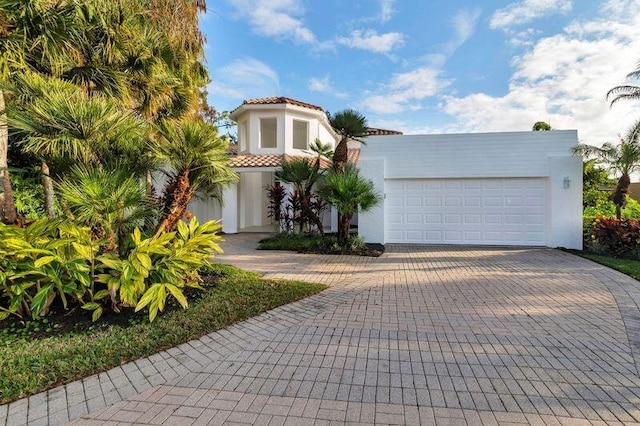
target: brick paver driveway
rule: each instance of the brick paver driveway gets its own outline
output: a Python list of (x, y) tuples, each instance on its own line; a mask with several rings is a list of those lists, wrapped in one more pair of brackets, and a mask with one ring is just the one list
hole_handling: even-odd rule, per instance
[[(382, 424), (632, 424), (640, 421), (640, 379), (637, 371), (640, 354), (640, 293), (638, 283), (619, 273), (560, 251), (544, 249), (510, 249), (455, 247), (393, 246), (379, 259), (254, 251), (255, 236), (230, 236), (224, 261), (273, 276), (325, 282), (333, 286), (327, 291), (157, 355), (10, 405), (8, 422), (57, 423), (82, 416), (77, 425), (112, 422), (189, 425), (230, 423), (277, 424), (377, 423)], [(0, 421), (7, 415), (6, 405), (0, 412)]]

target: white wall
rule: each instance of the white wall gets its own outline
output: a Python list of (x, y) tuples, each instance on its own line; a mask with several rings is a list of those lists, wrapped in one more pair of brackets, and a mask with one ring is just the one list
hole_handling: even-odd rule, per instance
[(368, 137), (362, 148), (361, 159), (378, 158), (386, 159), (386, 178), (509, 177), (541, 177), (550, 175), (548, 157), (555, 156), (571, 156), (570, 148), (577, 144), (577, 131), (551, 131), (549, 132), (521, 132), (427, 135), (397, 135)]
[[(433, 135), (399, 135), (370, 137), (362, 147), (360, 163), (361, 174), (373, 181), (380, 192), (384, 192), (384, 179), (413, 178), (479, 178), (540, 177), (548, 179), (546, 232), (547, 246), (582, 249), (582, 158), (572, 156), (570, 149), (578, 143), (576, 131), (551, 131), (547, 132), (521, 132)], [(385, 243), (385, 218), (383, 205), (360, 216), (359, 233), (368, 242)], [(569, 187), (565, 188), (565, 177), (570, 181)]]

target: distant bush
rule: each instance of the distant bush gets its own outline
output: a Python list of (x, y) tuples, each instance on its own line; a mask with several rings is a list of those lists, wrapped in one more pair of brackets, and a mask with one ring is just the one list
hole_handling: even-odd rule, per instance
[(592, 232), (592, 239), (594, 243), (603, 248), (609, 253), (618, 257), (635, 257), (638, 253), (638, 246), (640, 242), (640, 221), (636, 219), (621, 219), (601, 217), (599, 215), (594, 221)]

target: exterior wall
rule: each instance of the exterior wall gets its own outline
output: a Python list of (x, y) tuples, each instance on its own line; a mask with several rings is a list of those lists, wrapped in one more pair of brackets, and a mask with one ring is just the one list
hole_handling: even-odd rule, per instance
[[(546, 244), (551, 247), (582, 248), (582, 159), (571, 156), (571, 148), (578, 143), (576, 131), (551, 131), (440, 135), (406, 135), (378, 136), (366, 139), (367, 144), (362, 146), (360, 168), (363, 175), (373, 181), (381, 193), (385, 191), (385, 179), (414, 178), (497, 178), (538, 177), (548, 179), (547, 197)], [(368, 243), (385, 243), (385, 217), (384, 206), (380, 205), (371, 211), (360, 215), (359, 233)]]
[[(306, 151), (293, 148), (293, 120), (307, 121), (308, 125), (308, 141), (310, 145), (317, 137), (324, 143), (336, 147), (336, 138), (329, 129), (328, 125), (325, 121), (323, 112), (297, 108), (283, 107), (275, 108), (250, 109), (236, 117), (238, 124), (247, 123), (246, 141), (240, 140), (239, 143), (242, 153), (249, 153), (255, 155), (274, 155), (285, 154), (297, 156), (307, 155)], [(260, 120), (264, 118), (277, 118), (277, 148), (260, 148)]]
[(549, 167), (548, 156), (571, 156), (570, 149), (577, 144), (577, 131), (551, 131), (549, 132), (520, 132), (430, 135), (401, 135), (368, 137), (362, 148), (361, 159), (376, 158), (386, 158), (386, 178), (437, 178), (494, 177), (545, 177), (549, 175)]
[(238, 192), (239, 183), (235, 183), (229, 187), (224, 189), (223, 194), (224, 204), (222, 208), (222, 216), (223, 232), (228, 233), (238, 233), (238, 221), (239, 217), (238, 212), (238, 207), (239, 203), (238, 196)]
[(188, 208), (192, 213), (193, 215), (197, 217), (200, 223), (203, 223), (212, 220), (220, 220), (222, 217), (222, 207), (220, 201), (216, 200), (217, 199), (206, 197), (208, 198), (199, 198), (190, 202)]

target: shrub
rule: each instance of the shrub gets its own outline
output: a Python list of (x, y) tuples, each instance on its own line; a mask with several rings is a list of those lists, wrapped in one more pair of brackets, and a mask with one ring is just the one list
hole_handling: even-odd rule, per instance
[(635, 253), (640, 242), (640, 221), (633, 219), (622, 219), (618, 220), (614, 218), (597, 217), (594, 222), (592, 233), (594, 241), (612, 254), (619, 257), (629, 256)]
[(169, 293), (185, 308), (189, 307), (182, 291), (187, 287), (199, 287), (199, 269), (210, 266), (208, 260), (214, 252), (221, 252), (218, 243), (222, 240), (217, 234), (222, 226), (215, 220), (201, 225), (193, 217), (189, 224), (179, 222), (177, 231), (144, 238), (137, 227), (131, 237), (133, 247), (127, 255), (121, 257), (115, 252), (106, 250), (111, 243), (104, 238), (97, 238), (88, 226), (82, 226), (66, 219), (40, 219), (24, 229), (13, 225), (0, 225), (0, 320), (12, 315), (37, 317), (46, 315), (53, 302), (59, 299), (65, 309), (78, 306), (93, 312), (93, 319), (97, 320), (110, 301), (110, 308), (118, 312), (122, 307), (148, 308), (151, 322), (164, 307)]

